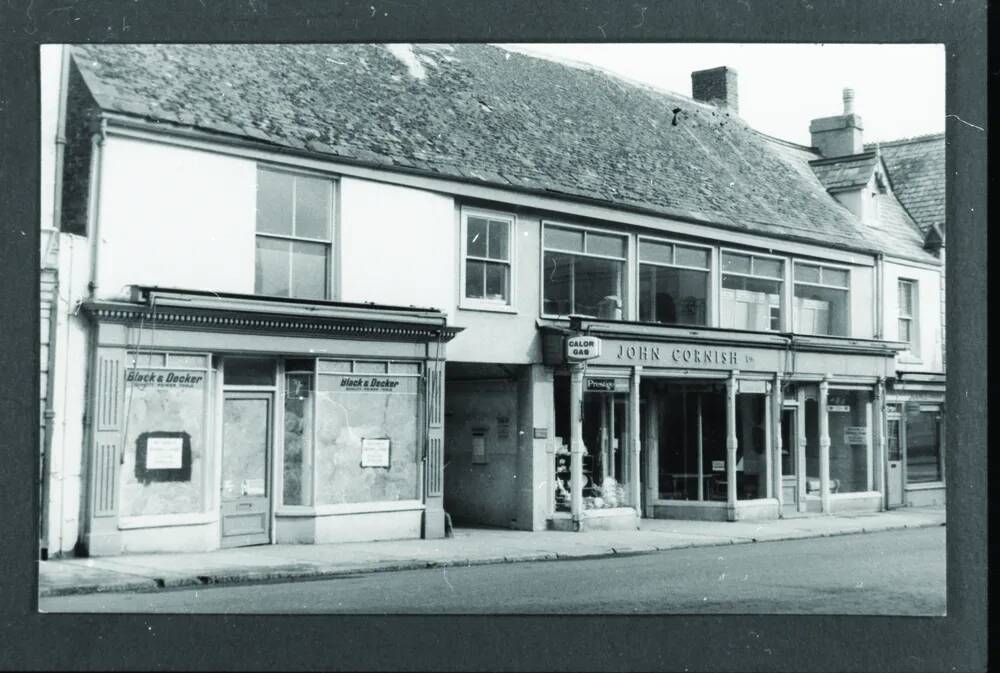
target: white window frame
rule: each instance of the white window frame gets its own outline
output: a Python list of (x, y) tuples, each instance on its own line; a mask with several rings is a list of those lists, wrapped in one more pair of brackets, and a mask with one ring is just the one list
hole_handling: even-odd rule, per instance
[[(792, 327), (794, 332), (798, 317), (795, 313), (795, 286), (799, 284), (809, 286), (846, 292), (846, 318), (845, 333), (836, 335), (808, 333), (818, 336), (835, 336), (850, 337), (853, 333), (851, 292), (852, 284), (852, 269), (848, 266), (828, 263), (824, 261), (816, 261), (794, 258), (792, 262), (791, 277), (791, 309)], [(830, 285), (822, 282), (822, 270), (826, 268), (847, 272), (847, 286)], [(799, 265), (819, 267), (820, 282), (803, 281), (795, 280), (795, 267)]]
[[(513, 213), (463, 206), (460, 210), (459, 240), (460, 244), (459, 275), (459, 308), (467, 310), (490, 311), (508, 313), (516, 313), (517, 280), (517, 257), (516, 248), (517, 238), (515, 234), (518, 222), (517, 216)], [(468, 217), (478, 217), (508, 222), (508, 247), (509, 287), (507, 300), (503, 301), (480, 298), (470, 298), (466, 296), (467, 264), (468, 256), (467, 245)], [(502, 260), (488, 260), (496, 263)]]
[[(545, 274), (545, 253), (548, 251), (598, 259), (621, 261), (624, 265), (622, 275), (622, 291), (624, 296), (620, 298), (623, 321), (631, 320), (632, 310), (638, 311), (637, 304), (633, 307), (635, 294), (632, 285), (632, 279), (637, 273), (637, 247), (635, 242), (636, 236), (629, 233), (607, 228), (579, 225), (556, 220), (542, 219), (540, 223), (539, 250), (539, 315), (544, 318), (553, 319), (565, 319), (570, 315), (545, 313), (545, 294), (544, 290)], [(582, 252), (576, 252), (545, 248), (545, 230), (547, 226), (580, 231), (585, 233), (590, 232), (619, 237), (625, 240), (625, 256), (621, 258)]]
[[(329, 174), (258, 162), (254, 174), (255, 180), (254, 263), (254, 273), (256, 277), (256, 246), (258, 238), (320, 244), (327, 246), (327, 277), (324, 284), (324, 296), (316, 301), (330, 301), (336, 299), (336, 286), (335, 281), (339, 267), (336, 257), (339, 246), (334, 246), (337, 236), (337, 214), (340, 201), (337, 180)], [(329, 237), (325, 239), (271, 233), (258, 231), (258, 222), (256, 212), (256, 201), (259, 188), (259, 177), (261, 170), (288, 175), (322, 180), (328, 184), (330, 197), (329, 222)], [(293, 182), (292, 201), (292, 220), (294, 229), (296, 204), (295, 191), (295, 182)], [(310, 300), (307, 298), (294, 297), (291, 293), (291, 283), (292, 265), (289, 263), (289, 293), (288, 298)], [(254, 294), (260, 296), (282, 296), (280, 295), (264, 295), (258, 290), (255, 278), (254, 287)]]
[[(716, 259), (713, 246), (694, 243), (682, 240), (643, 235), (637, 235), (635, 258), (635, 276), (633, 280), (636, 289), (635, 320), (639, 320), (641, 300), (640, 289), (641, 267), (644, 264), (667, 268), (676, 268), (704, 272), (706, 276), (706, 294), (705, 325), (694, 325), (700, 327), (707, 327), (714, 326), (715, 304), (716, 304), (714, 263)], [(668, 244), (674, 246), (674, 259), (676, 259), (676, 246), (680, 246), (701, 249), (707, 253), (707, 268), (686, 266), (681, 264), (666, 264), (659, 262), (643, 261), (641, 257), (641, 246), (644, 241), (655, 243)], [(656, 324), (668, 326), (691, 326), (690, 324), (682, 323), (669, 324), (654, 321), (648, 324)]]
[[(902, 341), (901, 335), (899, 331), (899, 322), (905, 320), (910, 322), (910, 340), (906, 342), (910, 348), (903, 352), (913, 358), (918, 358), (920, 349), (919, 328), (919, 282), (915, 279), (899, 277), (897, 283), (896, 301), (897, 305), (897, 318), (896, 325), (897, 339)], [(909, 286), (910, 300), (912, 309), (909, 315), (903, 315), (903, 308), (899, 302), (899, 289), (904, 283)]]
[[(778, 333), (789, 330), (790, 324), (790, 311), (788, 307), (790, 282), (789, 275), (792, 266), (790, 257), (757, 252), (750, 250), (725, 247), (720, 246), (718, 258), (718, 292), (719, 318), (718, 327), (725, 329), (746, 329), (722, 326), (724, 303), (722, 299), (723, 288), (723, 276), (727, 274), (750, 278), (777, 281), (781, 283), (779, 306), (780, 315), (779, 322), (779, 329), (775, 330), (771, 329), (763, 330), (772, 333)], [(728, 253), (738, 255), (771, 259), (782, 262), (782, 272), (780, 277), (759, 276), (752, 274), (752, 260), (750, 274), (728, 271), (724, 269), (724, 256)]]

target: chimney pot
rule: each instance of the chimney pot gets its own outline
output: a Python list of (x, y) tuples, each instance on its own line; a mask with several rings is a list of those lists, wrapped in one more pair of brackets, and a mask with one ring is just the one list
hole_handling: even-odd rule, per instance
[(738, 114), (738, 76), (735, 70), (727, 66), (722, 66), (714, 68), (692, 72), (692, 98), (698, 101), (709, 103), (728, 110), (733, 114)]
[(843, 96), (844, 114), (852, 114), (854, 110), (854, 90), (850, 88), (843, 88)]

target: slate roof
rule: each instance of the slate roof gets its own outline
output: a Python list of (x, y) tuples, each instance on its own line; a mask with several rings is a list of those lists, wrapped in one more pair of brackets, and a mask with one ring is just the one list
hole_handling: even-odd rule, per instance
[(945, 134), (935, 134), (886, 142), (868, 144), (865, 149), (879, 149), (886, 167), (893, 192), (923, 231), (935, 223), (943, 233), (945, 229), (946, 181), (945, 176)]
[(107, 111), (241, 137), (343, 160), (591, 201), (709, 223), (722, 227), (858, 250), (879, 250), (885, 243), (830, 197), (807, 163), (818, 156), (810, 150), (764, 136), (717, 108), (627, 81), (592, 68), (575, 67), (486, 45), (317, 45), (104, 45), (74, 46), (74, 60), (98, 106)]
[(827, 190), (833, 192), (864, 187), (870, 180), (878, 162), (876, 152), (867, 152), (846, 158), (822, 159), (814, 160), (810, 162), (814, 172)]

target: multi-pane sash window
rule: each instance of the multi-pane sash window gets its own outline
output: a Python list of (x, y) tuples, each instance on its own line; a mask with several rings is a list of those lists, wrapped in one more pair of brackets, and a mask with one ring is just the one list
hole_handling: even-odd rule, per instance
[(779, 331), (782, 327), (782, 304), (781, 300), (784, 270), (784, 260), (743, 253), (722, 252), (721, 327), (750, 330)]
[(464, 295), (466, 299), (506, 305), (511, 303), (511, 289), (512, 269), (511, 242), (513, 231), (513, 217), (472, 213), (463, 213), (465, 267), (464, 272)]
[(255, 293), (264, 295), (326, 300), (329, 296), (332, 238), (333, 182), (327, 179), (260, 168), (257, 173)]
[(639, 317), (640, 321), (674, 324), (706, 325), (710, 258), (709, 249), (699, 247), (642, 239), (639, 243)]
[(846, 269), (796, 262), (794, 266), (794, 310), (795, 332), (806, 334), (848, 336), (849, 296), (849, 273)]
[(622, 319), (625, 303), (625, 270), (627, 254), (627, 237), (595, 231), (549, 225), (544, 226), (543, 294), (544, 298), (544, 313), (551, 315), (568, 315), (575, 314), (608, 319)]
[(916, 301), (916, 281), (904, 279), (899, 279), (898, 284), (898, 340), (909, 344), (910, 353), (917, 353), (916, 315), (915, 311)]

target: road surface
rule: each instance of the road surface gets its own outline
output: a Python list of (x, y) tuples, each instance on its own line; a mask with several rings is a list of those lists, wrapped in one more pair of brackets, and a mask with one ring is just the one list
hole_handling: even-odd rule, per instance
[(132, 594), (102, 594), (45, 598), (40, 601), (42, 611), (67, 612), (232, 613), (351, 613), (358, 614), (415, 613), (517, 614), (786, 613), (938, 615), (945, 613), (945, 528), (938, 527), (800, 540), (682, 549), (644, 555), (570, 561), (552, 561), (370, 573), (325, 580), (249, 585), (225, 585)]

